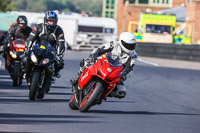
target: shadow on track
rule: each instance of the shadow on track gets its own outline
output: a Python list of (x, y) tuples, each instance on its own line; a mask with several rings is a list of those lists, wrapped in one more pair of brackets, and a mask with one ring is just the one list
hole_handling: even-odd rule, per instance
[(28, 101), (31, 102), (42, 102), (46, 103), (47, 102), (52, 102), (50, 103), (55, 102), (69, 102), (71, 100), (69, 99), (45, 99), (44, 97), (44, 99), (33, 101)]
[[(20, 114), (4, 113), (0, 113), (0, 124), (35, 124), (58, 123), (101, 123), (98, 121), (87, 121), (82, 119), (86, 118), (84, 119), (93, 118), (99, 118), (95, 116), (87, 116), (69, 115), (48, 115), (30, 114)], [(77, 120), (71, 120), (73, 119), (79, 119)], [(65, 120), (68, 119), (70, 120)], [(80, 120), (81, 119), (83, 120)]]
[(102, 102), (115, 103), (135, 103), (137, 102), (131, 101), (104, 101)]
[(60, 86), (53, 86), (52, 84), (51, 88), (52, 88), (65, 89), (71, 89), (72, 87)]
[(11, 131), (13, 132), (9, 131), (3, 131), (1, 132), (0, 130), (0, 133), (42, 133), (40, 132), (15, 132)]
[(192, 115), (196, 116), (194, 115), (200, 116), (200, 114), (196, 114), (182, 113), (172, 113), (158, 112), (143, 111), (121, 111), (107, 110), (91, 110), (87, 112), (90, 113), (98, 113), (102, 114), (100, 113), (105, 114), (126, 114), (141, 115), (191, 115), (192, 117)]
[(62, 93), (54, 92), (50, 92), (46, 94), (49, 95), (70, 95), (71, 97), (72, 93)]

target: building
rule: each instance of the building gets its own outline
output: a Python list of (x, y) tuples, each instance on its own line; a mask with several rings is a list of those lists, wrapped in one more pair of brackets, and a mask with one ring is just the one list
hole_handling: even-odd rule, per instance
[(192, 42), (195, 43), (199, 41), (200, 41), (200, 14), (199, 16), (200, 12), (200, 0), (187, 0), (186, 3), (186, 17), (185, 21), (187, 25), (188, 24), (191, 25), (192, 29), (192, 33), (191, 38)]
[(116, 19), (117, 17), (117, 10), (118, 0), (103, 0), (103, 6), (102, 15), (103, 17), (114, 18)]
[[(136, 21), (136, 23), (139, 19), (139, 16), (141, 11), (150, 12), (160, 11), (161, 10), (173, 8), (179, 6), (186, 4), (186, 1), (184, 0), (118, 0), (117, 11), (117, 16), (118, 30), (118, 34), (124, 31), (128, 31), (128, 25), (130, 21)], [(131, 31), (136, 31), (137, 29), (137, 25), (133, 26), (132, 27)]]

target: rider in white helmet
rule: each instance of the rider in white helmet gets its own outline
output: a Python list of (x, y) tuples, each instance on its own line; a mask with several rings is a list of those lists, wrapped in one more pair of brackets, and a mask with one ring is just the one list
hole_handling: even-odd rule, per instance
[(97, 57), (107, 52), (111, 52), (112, 54), (112, 55), (120, 57), (120, 62), (124, 67), (121, 73), (122, 75), (120, 82), (114, 90), (115, 91), (111, 92), (110, 96), (121, 98), (124, 98), (126, 94), (126, 89), (123, 83), (127, 78), (128, 77), (132, 74), (132, 70), (135, 64), (135, 62), (137, 58), (137, 54), (135, 50), (136, 44), (136, 39), (134, 35), (132, 33), (128, 32), (123, 32), (120, 34), (119, 41), (117, 42), (111, 42), (108, 44), (104, 44), (93, 50), (89, 57), (84, 59), (80, 62), (80, 69), (77, 76), (70, 80), (71, 84), (75, 86), (78, 82), (79, 78), (81, 74), (90, 64), (91, 60), (94, 61), (95, 61)]

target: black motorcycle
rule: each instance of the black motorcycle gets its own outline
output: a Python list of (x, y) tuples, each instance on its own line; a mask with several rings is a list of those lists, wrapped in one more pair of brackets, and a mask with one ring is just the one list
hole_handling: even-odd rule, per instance
[(28, 80), (30, 80), (30, 84), (29, 89), (30, 89), (29, 94), (29, 99), (31, 100), (35, 100), (37, 96), (37, 99), (42, 99), (47, 91), (50, 89), (52, 77), (54, 73), (55, 69), (54, 66), (56, 58), (55, 53), (55, 48), (52, 47), (49, 43), (45, 41), (41, 41), (41, 43), (39, 44), (34, 44), (34, 45), (31, 51), (29, 51), (28, 56), (31, 61), (31, 72)]
[(9, 48), (10, 51), (6, 58), (7, 62), (6, 66), (8, 71), (9, 71), (11, 77), (13, 81), (13, 86), (17, 86), (21, 85), (23, 77), (24, 71), (23, 73), (24, 66), (23, 62), (25, 46), (25, 41), (21, 39), (17, 39), (13, 41), (12, 40), (12, 44)]

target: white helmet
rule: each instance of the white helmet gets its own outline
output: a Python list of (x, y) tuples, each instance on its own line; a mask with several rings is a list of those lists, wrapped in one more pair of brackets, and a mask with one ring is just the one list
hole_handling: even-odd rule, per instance
[(135, 50), (136, 43), (136, 39), (134, 35), (132, 33), (128, 32), (122, 32), (120, 35), (119, 40), (119, 44), (121, 47), (124, 52), (125, 50), (125, 52), (130, 54), (133, 50)]

